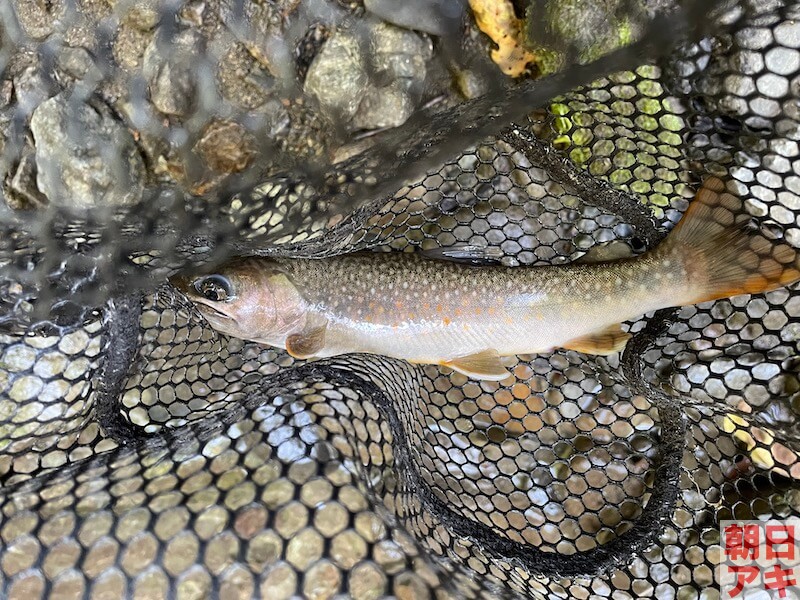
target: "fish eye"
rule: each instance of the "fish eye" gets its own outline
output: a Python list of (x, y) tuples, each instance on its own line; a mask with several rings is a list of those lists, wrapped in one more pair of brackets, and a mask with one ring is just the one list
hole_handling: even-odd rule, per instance
[(211, 275), (197, 280), (194, 285), (196, 291), (201, 295), (208, 300), (216, 302), (226, 302), (234, 297), (233, 285), (229, 279), (221, 275)]

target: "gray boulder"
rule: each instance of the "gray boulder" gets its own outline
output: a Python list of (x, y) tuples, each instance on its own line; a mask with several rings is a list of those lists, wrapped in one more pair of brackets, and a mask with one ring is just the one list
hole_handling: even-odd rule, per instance
[(90, 105), (81, 100), (72, 103), (66, 94), (62, 93), (44, 102), (36, 108), (31, 119), (31, 130), (34, 136), (38, 188), (52, 203), (77, 208), (92, 208), (135, 204), (141, 200), (145, 168), (131, 133), (115, 119), (110, 110), (102, 105)]

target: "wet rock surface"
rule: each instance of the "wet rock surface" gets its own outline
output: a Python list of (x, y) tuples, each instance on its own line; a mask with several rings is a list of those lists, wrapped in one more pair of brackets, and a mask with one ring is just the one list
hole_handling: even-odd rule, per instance
[(41, 193), (36, 185), (36, 167), (35, 158), (32, 149), (28, 149), (19, 162), (9, 173), (4, 181), (3, 190), (7, 206), (15, 210), (28, 210), (42, 207), (47, 204), (47, 197)]
[(67, 4), (64, 0), (19, 0), (16, 4), (16, 12), (19, 23), (25, 34), (35, 41), (44, 39), (54, 32), (58, 22), (66, 14)]
[[(157, 110), (166, 115), (183, 116), (189, 114), (195, 101), (196, 81), (196, 62), (203, 49), (199, 34), (190, 30), (180, 32), (169, 40), (160, 40), (157, 34), (145, 50), (143, 73), (148, 82), (151, 101)], [(168, 55), (158, 49), (159, 43), (169, 46), (171, 51)]]
[(366, 69), (366, 62), (360, 47), (359, 38), (350, 32), (342, 31), (334, 34), (324, 45), (309, 69), (305, 82), (305, 92), (316, 98), (324, 112), (347, 119), (352, 118), (358, 110), (361, 99), (368, 84)]
[(35, 141), (38, 189), (53, 203), (79, 208), (87, 208), (136, 204), (141, 198), (143, 187), (144, 165), (132, 136), (112, 115), (110, 110), (100, 104), (91, 105), (62, 93), (38, 105), (31, 119), (31, 129)]
[(464, 97), (461, 80), (475, 73), (453, 74), (458, 65), (436, 53), (436, 35), (449, 35), (468, 21), (465, 2), (418, 0), (408, 3), (280, 0), (276, 2), (193, 0), (169, 4), (156, 0), (138, 0), (126, 3), (86, 0), (76, 3), (13, 0), (11, 4), (23, 43), (11, 54), (0, 82), (9, 99), (0, 105), (0, 136), (4, 141), (0, 167), (5, 203), (14, 210), (31, 210), (49, 204), (83, 209), (136, 205), (152, 186), (176, 185), (191, 195), (212, 196), (228, 178), (253, 168), (266, 177), (293, 165), (329, 165), (353, 139), (355, 133), (398, 127), (433, 97), (448, 97), (450, 106)]
[(255, 153), (252, 137), (240, 124), (228, 121), (220, 121), (211, 123), (195, 147), (195, 151), (203, 158), (205, 163), (210, 169), (222, 173), (234, 173), (244, 170), (250, 163)]
[[(337, 31), (325, 44), (310, 68), (305, 83), (305, 91), (318, 100), (323, 110), (332, 116), (339, 115), (351, 119), (351, 127), (355, 129), (371, 129), (398, 126), (405, 122), (415, 109), (421, 96), (420, 87), (426, 76), (426, 66), (433, 53), (431, 42), (427, 37), (381, 22), (373, 22), (366, 26), (366, 42), (353, 31)], [(368, 49), (366, 53), (362, 47), (365, 42)]]

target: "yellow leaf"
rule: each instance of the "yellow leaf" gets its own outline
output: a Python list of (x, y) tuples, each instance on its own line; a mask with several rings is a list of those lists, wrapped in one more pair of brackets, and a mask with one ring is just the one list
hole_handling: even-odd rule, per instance
[(518, 77), (526, 73), (529, 64), (535, 60), (535, 55), (523, 46), (523, 21), (516, 17), (511, 0), (470, 0), (469, 4), (472, 10), (479, 28), (493, 40), (498, 47), (491, 52), (491, 57), (504, 73), (512, 77)]

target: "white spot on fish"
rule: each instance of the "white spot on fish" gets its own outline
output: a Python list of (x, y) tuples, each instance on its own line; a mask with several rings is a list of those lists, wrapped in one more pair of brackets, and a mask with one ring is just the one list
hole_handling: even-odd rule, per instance
[(531, 292), (527, 293), (519, 294), (506, 298), (505, 304), (510, 307), (519, 306), (529, 306), (539, 302), (544, 299), (546, 295), (542, 292)]

